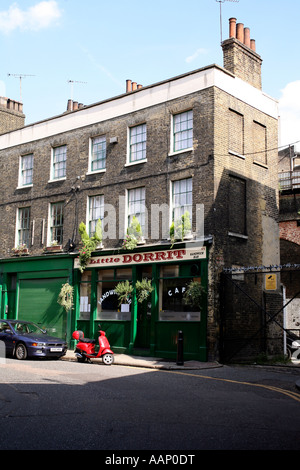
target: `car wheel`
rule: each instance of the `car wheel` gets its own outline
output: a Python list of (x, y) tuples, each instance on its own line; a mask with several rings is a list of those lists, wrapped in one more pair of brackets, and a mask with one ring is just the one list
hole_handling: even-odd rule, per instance
[(108, 353), (103, 355), (102, 360), (105, 365), (109, 365), (113, 364), (114, 360), (114, 356), (112, 354)]
[(15, 352), (15, 356), (18, 360), (22, 360), (26, 359), (28, 354), (27, 351), (26, 347), (23, 343), (19, 343), (16, 348)]

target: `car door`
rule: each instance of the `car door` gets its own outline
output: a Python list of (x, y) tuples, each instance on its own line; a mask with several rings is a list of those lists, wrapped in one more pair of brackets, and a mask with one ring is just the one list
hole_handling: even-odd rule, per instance
[(1, 355), (4, 350), (6, 351), (6, 355), (12, 354), (14, 346), (14, 337), (13, 332), (8, 323), (4, 321), (0, 321), (0, 351)]

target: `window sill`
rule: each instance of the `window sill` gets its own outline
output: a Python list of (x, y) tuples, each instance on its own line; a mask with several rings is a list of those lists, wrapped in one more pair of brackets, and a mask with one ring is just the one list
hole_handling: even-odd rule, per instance
[(173, 151), (169, 152), (168, 156), (170, 157), (182, 154), (184, 153), (193, 151), (193, 147), (189, 147), (191, 148), (182, 149), (177, 151)]
[(253, 163), (254, 164), (263, 168), (268, 169), (268, 165), (263, 163), (256, 160), (254, 160)]
[(66, 177), (61, 177), (63, 178), (60, 178), (48, 180), (48, 183), (53, 183), (63, 181), (67, 180), (66, 179)]
[(147, 159), (142, 159), (144, 160), (133, 161), (135, 162), (129, 162), (125, 164), (125, 168), (126, 167), (137, 165), (142, 163), (146, 163), (147, 161)]
[(244, 160), (247, 158), (243, 155), (233, 151), (230, 151), (229, 149), (228, 153), (233, 156), (235, 156)]
[(105, 173), (106, 172), (106, 168), (102, 169), (96, 170), (93, 171), (89, 170), (90, 171), (86, 172), (86, 175), (92, 175), (101, 173)]
[(27, 184), (29, 185), (17, 186), (16, 190), (31, 188), (33, 187), (33, 184)]
[(242, 239), (247, 240), (248, 240), (248, 236), (246, 235), (241, 234), (233, 232), (228, 232), (228, 236), (229, 236)]

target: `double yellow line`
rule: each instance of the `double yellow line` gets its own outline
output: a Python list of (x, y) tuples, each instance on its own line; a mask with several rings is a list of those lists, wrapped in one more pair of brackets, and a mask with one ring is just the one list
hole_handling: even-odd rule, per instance
[(193, 374), (185, 372), (177, 371), (172, 371), (164, 370), (160, 369), (160, 371), (167, 372), (174, 374), (183, 375), (200, 378), (225, 382), (241, 385), (245, 385), (253, 387), (261, 388), (269, 390), (275, 392), (280, 393), (289, 397), (298, 402), (300, 402), (300, 397), (299, 393), (287, 390), (277, 387), (255, 383), (246, 382), (220, 378), (217, 378), (208, 376)]

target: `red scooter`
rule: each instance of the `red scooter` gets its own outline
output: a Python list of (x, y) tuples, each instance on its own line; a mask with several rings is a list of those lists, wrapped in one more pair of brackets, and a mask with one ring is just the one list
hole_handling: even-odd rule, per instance
[(109, 365), (113, 364), (114, 360), (114, 352), (110, 349), (110, 345), (106, 337), (105, 332), (101, 330), (101, 325), (97, 325), (99, 326), (99, 335), (98, 340), (99, 344), (99, 348), (96, 352), (96, 340), (87, 338), (84, 338), (84, 334), (81, 330), (74, 331), (72, 335), (73, 339), (78, 341), (75, 351), (74, 351), (77, 358), (78, 362), (83, 362), (87, 361), (91, 362), (90, 359), (95, 358), (102, 358), (102, 360), (105, 365)]

